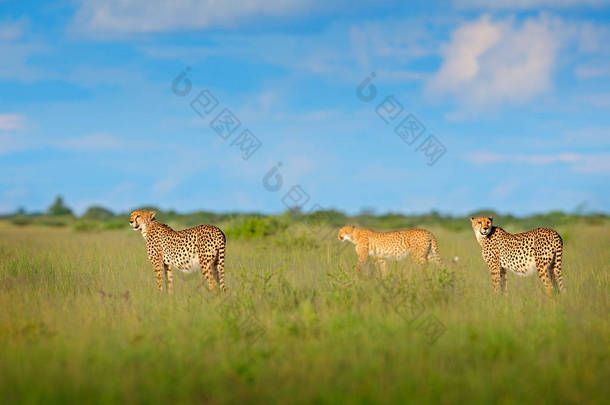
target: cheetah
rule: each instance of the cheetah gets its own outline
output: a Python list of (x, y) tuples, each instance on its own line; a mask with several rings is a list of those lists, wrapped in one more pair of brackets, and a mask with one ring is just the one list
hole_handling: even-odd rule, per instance
[(140, 231), (146, 242), (147, 253), (154, 270), (158, 290), (163, 291), (163, 283), (164, 275), (167, 279), (167, 291), (171, 293), (173, 278), (171, 265), (185, 273), (196, 271), (200, 268), (212, 291), (214, 291), (216, 286), (215, 276), (212, 272), (212, 265), (216, 266), (216, 274), (221, 291), (226, 291), (224, 279), (224, 270), (226, 237), (218, 227), (211, 225), (201, 225), (193, 228), (177, 231), (165, 224), (159, 222), (155, 219), (156, 211), (136, 210), (131, 213), (130, 224), (133, 229)]
[(494, 292), (498, 293), (499, 286), (503, 294), (507, 293), (506, 271), (510, 270), (514, 273), (521, 276), (528, 276), (537, 271), (539, 277), (543, 284), (548, 295), (552, 294), (553, 286), (561, 292), (565, 290), (561, 271), (563, 243), (562, 239), (556, 231), (546, 228), (538, 228), (527, 232), (516, 234), (511, 234), (492, 224), (493, 217), (486, 217), (470, 218), (476, 238), (482, 249), (482, 256), (490, 270)]
[(376, 262), (381, 266), (382, 275), (386, 275), (386, 258), (402, 259), (411, 253), (415, 260), (422, 265), (428, 262), (438, 265), (442, 264), (436, 240), (433, 234), (426, 230), (420, 229), (416, 229), (388, 232), (377, 232), (372, 230), (359, 228), (352, 226), (344, 226), (339, 230), (338, 237), (339, 241), (348, 241), (354, 243), (358, 259), (358, 265), (360, 269), (369, 256), (375, 257)]

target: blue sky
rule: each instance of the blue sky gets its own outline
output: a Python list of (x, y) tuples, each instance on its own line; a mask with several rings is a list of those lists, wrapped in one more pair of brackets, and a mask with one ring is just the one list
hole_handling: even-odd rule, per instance
[[(145, 204), (185, 212), (194, 210), (279, 212), (298, 204), (306, 211), (320, 207), (355, 213), (363, 209), (385, 212), (421, 213), (432, 210), (459, 215), (484, 207), (520, 215), (551, 210), (610, 212), (610, 9), (609, 1), (539, 0), (498, 1), (458, 0), (443, 2), (383, 2), (258, 1), (197, 1), (83, 0), (48, 2), (0, 0), (0, 212), (44, 210), (59, 193), (79, 213), (96, 203), (120, 212)], [(215, 117), (224, 122), (226, 107), (241, 124), (225, 140), (212, 128)], [(205, 90), (210, 112), (198, 115), (190, 105)], [(410, 131), (404, 140), (394, 131), (405, 118)], [(358, 86), (373, 73), (375, 77), (357, 93)], [(185, 75), (172, 91), (172, 83), (183, 71)], [(375, 98), (366, 99), (374, 87)]]

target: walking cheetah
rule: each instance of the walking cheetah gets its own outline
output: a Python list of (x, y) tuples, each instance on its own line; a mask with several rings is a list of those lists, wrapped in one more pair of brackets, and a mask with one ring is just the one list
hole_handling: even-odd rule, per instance
[(511, 234), (498, 227), (492, 225), (493, 217), (481, 217), (477, 218), (471, 217), (471, 222), (476, 238), (482, 249), (482, 257), (489, 267), (491, 275), (494, 292), (498, 293), (498, 286), (506, 295), (506, 270), (510, 270), (519, 276), (528, 276), (537, 271), (539, 277), (545, 287), (547, 294), (552, 294), (553, 284), (560, 292), (564, 291), (561, 269), (562, 259), (563, 242), (560, 236), (556, 231), (546, 228), (538, 228), (527, 232), (516, 234)]
[(339, 230), (338, 239), (342, 241), (350, 241), (356, 245), (355, 249), (358, 256), (358, 266), (361, 267), (369, 256), (375, 257), (377, 262), (381, 266), (382, 274), (386, 275), (386, 263), (385, 258), (402, 259), (411, 253), (415, 260), (422, 265), (428, 262), (432, 262), (438, 265), (442, 264), (440, 257), (436, 240), (432, 233), (426, 230), (420, 229), (414, 229), (401, 231), (385, 232), (378, 232), (366, 229), (357, 228), (353, 226), (344, 226)]
[(140, 230), (146, 242), (148, 256), (153, 266), (158, 289), (162, 292), (164, 274), (167, 278), (167, 291), (171, 293), (173, 278), (171, 266), (187, 273), (193, 272), (200, 268), (209, 285), (210, 289), (214, 291), (216, 284), (215, 276), (212, 272), (212, 265), (215, 265), (220, 289), (225, 291), (224, 274), (225, 249), (226, 239), (224, 234), (218, 227), (211, 225), (202, 225), (192, 228), (179, 231), (175, 231), (167, 225), (158, 222), (155, 218), (156, 211), (136, 210), (131, 213), (130, 224), (134, 230)]

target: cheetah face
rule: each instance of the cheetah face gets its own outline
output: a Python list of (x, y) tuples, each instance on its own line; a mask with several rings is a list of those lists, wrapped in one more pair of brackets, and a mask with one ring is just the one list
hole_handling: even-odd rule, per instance
[(493, 217), (479, 217), (477, 218), (471, 217), (471, 221), (473, 229), (476, 235), (488, 236), (492, 230), (492, 225)]
[(134, 231), (141, 230), (145, 230), (150, 223), (155, 217), (156, 213), (155, 211), (140, 210), (136, 210), (131, 213), (130, 221), (130, 225)]
[(338, 235), (338, 239), (341, 241), (348, 241), (353, 242), (352, 234), (353, 234), (354, 227), (352, 226), (343, 226), (339, 231)]

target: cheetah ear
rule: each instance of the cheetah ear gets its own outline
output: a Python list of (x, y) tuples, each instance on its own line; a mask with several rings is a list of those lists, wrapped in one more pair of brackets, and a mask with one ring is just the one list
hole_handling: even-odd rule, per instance
[(493, 221), (493, 216), (490, 216), (488, 217), (490, 221)]
[(151, 220), (155, 219), (156, 215), (156, 211), (151, 211), (150, 214), (150, 220)]
[(470, 217), (471, 222), (474, 221), (475, 218), (474, 217)]

